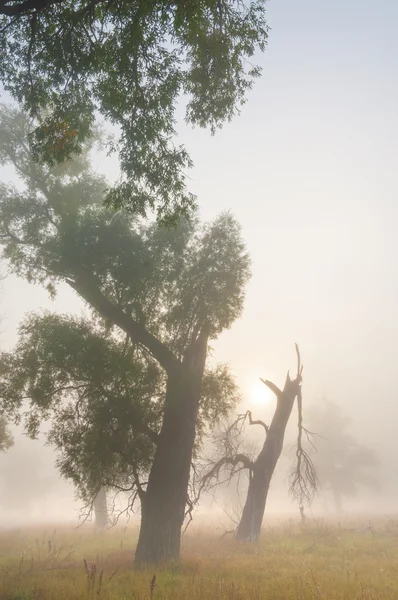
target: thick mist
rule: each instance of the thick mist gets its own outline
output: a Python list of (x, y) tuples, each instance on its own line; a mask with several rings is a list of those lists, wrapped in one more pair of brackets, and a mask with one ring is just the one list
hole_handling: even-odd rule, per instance
[[(282, 386), (288, 369), (295, 369), (294, 343), (299, 342), (303, 361), (303, 421), (327, 401), (337, 404), (348, 421), (348, 431), (359, 445), (373, 451), (379, 463), (370, 469), (377, 483), (359, 482), (357, 492), (344, 495), (342, 515), (388, 514), (395, 511), (398, 490), (397, 441), (398, 404), (395, 399), (398, 278), (398, 241), (395, 224), (398, 217), (396, 166), (397, 154), (398, 48), (395, 27), (398, 16), (398, 4), (385, 0), (376, 7), (371, 2), (335, 2), (328, 5), (310, 0), (299, 3), (289, 0), (269, 3), (268, 17), (272, 27), (268, 51), (259, 60), (264, 70), (240, 116), (212, 138), (206, 132), (186, 128), (182, 120), (178, 124), (181, 139), (191, 150), (195, 166), (190, 175), (193, 193), (198, 194), (201, 218), (208, 219), (229, 208), (243, 226), (243, 235), (253, 262), (253, 277), (249, 283), (243, 316), (214, 345), (215, 360), (229, 363), (243, 394), (238, 413), (251, 409), (254, 417), (270, 422), (276, 401), (258, 380), (263, 376)], [(17, 427), (13, 429), (14, 447), (0, 457), (0, 527), (12, 527), (41, 522), (77, 522), (81, 506), (71, 485), (59, 477), (55, 464), (57, 457), (42, 435), (36, 441), (28, 440)], [(1, 348), (10, 349), (16, 341), (18, 325), (27, 312), (45, 309), (85, 315), (85, 306), (70, 289), (62, 288), (52, 302), (44, 290), (8, 275), (2, 283), (0, 309), (2, 317)], [(285, 451), (278, 465), (267, 502), (266, 514), (298, 514), (297, 505), (289, 498), (287, 480), (293, 459), (297, 417), (294, 409), (286, 434)], [(200, 519), (213, 516), (226, 523), (225, 507), (237, 506), (239, 500), (232, 485), (218, 493), (217, 501), (205, 496), (199, 510)], [(332, 493), (322, 486), (307, 514), (338, 516)], [(98, 151), (94, 157), (97, 169), (113, 181), (118, 176), (116, 164)], [(248, 445), (261, 446), (261, 432), (246, 426), (245, 434)], [(328, 422), (316, 422), (316, 434), (329, 438)], [(14, 180), (12, 173), (1, 168), (2, 181)]]

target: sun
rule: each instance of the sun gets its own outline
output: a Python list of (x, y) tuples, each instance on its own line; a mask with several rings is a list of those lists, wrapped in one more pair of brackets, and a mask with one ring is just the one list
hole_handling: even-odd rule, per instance
[(262, 405), (266, 404), (271, 401), (271, 396), (270, 391), (261, 381), (257, 381), (252, 383), (250, 387), (249, 392), (250, 403), (254, 405)]

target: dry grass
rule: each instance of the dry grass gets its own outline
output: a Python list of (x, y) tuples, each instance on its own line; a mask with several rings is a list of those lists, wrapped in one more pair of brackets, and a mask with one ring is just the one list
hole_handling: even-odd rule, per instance
[(355, 525), (330, 525), (320, 521), (311, 523), (304, 529), (291, 522), (265, 528), (260, 546), (255, 547), (238, 544), (228, 537), (193, 531), (184, 539), (182, 564), (138, 572), (133, 571), (133, 550), (136, 540), (136, 531), (120, 527), (101, 534), (96, 533), (89, 528), (75, 529), (20, 530), (0, 533), (0, 600), (78, 600), (82, 599), (115, 600), (204, 600), (208, 599), (231, 600), (336, 600), (398, 600), (398, 528), (396, 523), (378, 522), (374, 531), (358, 530)]

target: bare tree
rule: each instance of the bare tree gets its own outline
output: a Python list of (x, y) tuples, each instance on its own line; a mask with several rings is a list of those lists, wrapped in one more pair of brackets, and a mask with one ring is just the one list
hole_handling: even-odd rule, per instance
[[(288, 371), (283, 391), (271, 381), (260, 379), (276, 395), (277, 401), (275, 412), (270, 426), (259, 420), (253, 420), (251, 411), (238, 415), (237, 419), (223, 431), (219, 439), (222, 450), (221, 457), (208, 465), (202, 478), (201, 489), (212, 490), (244, 471), (249, 473), (249, 485), (246, 499), (241, 518), (235, 533), (235, 538), (240, 541), (257, 542), (260, 534), (270, 483), (277, 463), (282, 452), (285, 432), (296, 398), (298, 410), (298, 431), (295, 467), (290, 477), (290, 493), (298, 501), (303, 519), (305, 502), (311, 502), (318, 486), (318, 480), (309, 454), (304, 450), (302, 442), (303, 432), (311, 441), (311, 433), (303, 427), (301, 386), (303, 369), (299, 349), (296, 343), (297, 365), (297, 376), (292, 380)], [(240, 434), (245, 423), (262, 426), (265, 432), (265, 439), (261, 450), (255, 459), (242, 450)]]

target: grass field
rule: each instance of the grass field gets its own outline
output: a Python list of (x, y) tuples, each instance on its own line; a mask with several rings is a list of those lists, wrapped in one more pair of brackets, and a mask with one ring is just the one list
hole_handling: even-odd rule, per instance
[(299, 600), (303, 599), (326, 600), (342, 599), (349, 600), (398, 599), (398, 524), (392, 521), (376, 522), (373, 531), (359, 530), (358, 524), (346, 523), (330, 525), (323, 521), (314, 521), (303, 528), (290, 521), (265, 527), (259, 547), (239, 544), (229, 537), (194, 529), (184, 539), (181, 564), (135, 572), (133, 568), (133, 551), (136, 540), (136, 530), (118, 527), (103, 533), (97, 533), (89, 526), (77, 529), (69, 528), (25, 529), (0, 532), (0, 600), (55, 600), (100, 599), (107, 600), (160, 599)]

